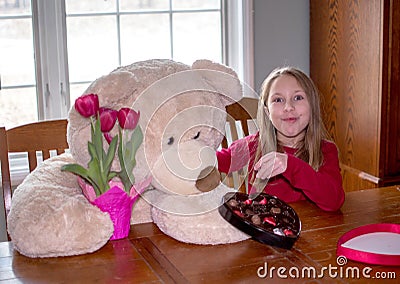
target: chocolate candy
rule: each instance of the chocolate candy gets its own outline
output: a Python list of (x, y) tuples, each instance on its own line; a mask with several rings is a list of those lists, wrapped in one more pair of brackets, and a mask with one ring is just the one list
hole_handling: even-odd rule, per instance
[(267, 223), (273, 226), (276, 226), (276, 222), (274, 217), (270, 216), (271, 217), (265, 217), (263, 220), (264, 223)]
[(271, 213), (274, 214), (280, 214), (281, 213), (281, 209), (278, 207), (272, 207), (270, 210)]
[(259, 204), (264, 205), (266, 205), (268, 201), (267, 200), (265, 197), (259, 202)]
[(254, 215), (251, 217), (251, 221), (256, 225), (260, 225), (261, 224), (261, 220), (259, 216), (260, 215)]
[(234, 199), (230, 199), (232, 200), (229, 200), (229, 206), (234, 207), (238, 206), (238, 202)]
[(244, 232), (252, 236), (256, 240), (268, 244), (290, 249), (299, 236), (301, 228), (301, 223), (295, 211), (286, 203), (274, 196), (263, 193), (256, 195), (251, 195), (235, 192), (224, 195), (224, 204), (219, 209), (220, 215), (233, 225)]

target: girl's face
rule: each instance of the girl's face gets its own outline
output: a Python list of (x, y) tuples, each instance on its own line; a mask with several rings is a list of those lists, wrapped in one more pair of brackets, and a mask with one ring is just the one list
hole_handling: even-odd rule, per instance
[(287, 75), (283, 75), (279, 77), (272, 83), (267, 103), (266, 110), (272, 123), (277, 131), (277, 139), (282, 145), (289, 146), (294, 146), (304, 138), (305, 130), (308, 125), (310, 120), (311, 110), (307, 96), (304, 90), (293, 76)]

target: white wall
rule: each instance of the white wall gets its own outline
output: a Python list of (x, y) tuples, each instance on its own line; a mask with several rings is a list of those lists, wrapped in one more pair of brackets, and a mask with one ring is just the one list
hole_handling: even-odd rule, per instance
[(309, 74), (309, 0), (254, 0), (254, 54), (255, 62), (254, 69), (255, 91), (259, 91), (261, 84), (264, 79), (274, 68), (285, 65), (290, 65), (302, 69), (305, 73)]

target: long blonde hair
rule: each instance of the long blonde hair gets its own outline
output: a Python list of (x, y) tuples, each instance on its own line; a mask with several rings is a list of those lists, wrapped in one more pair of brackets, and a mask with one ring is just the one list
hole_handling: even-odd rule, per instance
[(258, 147), (256, 153), (255, 161), (267, 153), (273, 151), (282, 151), (282, 147), (276, 137), (276, 130), (268, 116), (264, 108), (267, 104), (270, 93), (271, 86), (276, 79), (283, 75), (293, 76), (306, 93), (310, 106), (310, 120), (305, 133), (304, 140), (298, 145), (296, 145), (297, 150), (295, 155), (306, 162), (317, 171), (323, 162), (323, 156), (321, 148), (321, 141), (330, 138), (323, 123), (320, 110), (320, 100), (318, 90), (311, 79), (304, 73), (300, 70), (293, 67), (282, 67), (272, 71), (264, 81), (261, 88), (261, 94), (258, 107), (257, 119), (259, 130), (259, 136)]

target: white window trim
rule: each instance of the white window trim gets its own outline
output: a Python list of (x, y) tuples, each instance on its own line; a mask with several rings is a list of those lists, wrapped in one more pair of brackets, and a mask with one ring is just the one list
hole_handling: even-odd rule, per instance
[(253, 0), (230, 0), (224, 1), (225, 5), (224, 9), (226, 17), (224, 20), (225, 27), (223, 29), (225, 32), (226, 41), (225, 52), (225, 59), (224, 57), (225, 64), (231, 67), (237, 72), (240, 79), (252, 90), (254, 89), (254, 7)]
[(34, 44), (36, 63), (37, 93), (38, 94), (38, 114), (39, 120), (62, 118), (67, 116), (68, 111), (70, 107), (69, 90), (69, 83), (67, 55), (66, 26), (65, 0), (59, 0), (47, 1), (39, 0), (32, 0), (32, 12), (34, 36)]

